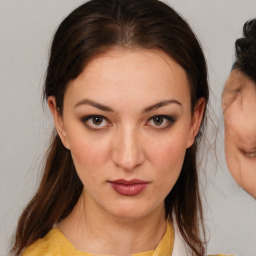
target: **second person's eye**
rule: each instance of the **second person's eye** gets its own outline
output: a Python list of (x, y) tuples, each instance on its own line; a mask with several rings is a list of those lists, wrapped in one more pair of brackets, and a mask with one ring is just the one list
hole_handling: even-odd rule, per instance
[(256, 152), (255, 151), (253, 152), (243, 152), (244, 155), (248, 158), (255, 158), (256, 156)]

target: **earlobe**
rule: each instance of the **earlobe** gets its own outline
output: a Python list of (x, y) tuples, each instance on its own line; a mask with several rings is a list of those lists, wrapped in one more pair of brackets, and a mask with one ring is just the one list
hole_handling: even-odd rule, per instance
[(199, 131), (202, 120), (204, 114), (205, 106), (205, 100), (204, 98), (200, 98), (197, 102), (193, 112), (193, 116), (192, 116), (190, 132), (188, 141), (187, 148), (191, 147), (193, 145), (195, 138)]
[(49, 96), (47, 100), (48, 104), (50, 110), (54, 121), (55, 127), (60, 138), (65, 148), (70, 149), (69, 145), (68, 140), (64, 126), (63, 120), (62, 116), (59, 111), (56, 104), (56, 100), (54, 96)]

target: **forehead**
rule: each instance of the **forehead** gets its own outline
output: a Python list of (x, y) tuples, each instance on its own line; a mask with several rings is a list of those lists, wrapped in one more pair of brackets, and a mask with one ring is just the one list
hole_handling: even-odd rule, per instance
[(227, 128), (233, 135), (239, 143), (244, 144), (250, 145), (251, 144), (255, 144), (256, 140), (256, 92), (255, 85), (251, 80), (246, 77), (236, 76), (236, 75), (229, 79), (229, 83), (233, 81), (235, 84), (227, 85), (234, 89), (242, 83), (242, 88), (237, 94), (235, 98), (229, 105), (224, 112), (225, 125)]
[(223, 92), (222, 95), (222, 106), (224, 114), (224, 117), (226, 111), (232, 104), (236, 104), (240, 103), (241, 108), (243, 108), (243, 103), (244, 101), (248, 101), (253, 102), (256, 94), (256, 84), (249, 78), (243, 73), (241, 71), (234, 69), (236, 70), (232, 70), (224, 86)]
[[(129, 48), (117, 47), (97, 56), (90, 61), (86, 66), (83, 71), (80, 75), (80, 77), (86, 76), (93, 75), (93, 71), (102, 71), (102, 73), (98, 73), (97, 76), (102, 75), (112, 74), (112, 71), (117, 71), (120, 73), (125, 73), (139, 77), (144, 77), (145, 73), (146, 73), (148, 77), (151, 76), (159, 79), (168, 75), (179, 79), (179, 74), (186, 78), (186, 73), (182, 67), (172, 58), (163, 52), (159, 50), (138, 48)], [(148, 73), (149, 69), (152, 72)], [(118, 76), (114, 76), (113, 79)]]
[(185, 94), (190, 101), (189, 93), (190, 94), (189, 84), (185, 70), (175, 61), (164, 53), (157, 50), (133, 49), (127, 49), (113, 49), (92, 59), (86, 66), (80, 75), (69, 84), (66, 94), (70, 93), (77, 94), (77, 96), (82, 93), (92, 96), (98, 96), (100, 95), (105, 98), (106, 93), (112, 93), (112, 95), (107, 95), (111, 98), (126, 95), (127, 97), (133, 93), (135, 98), (139, 94), (144, 94), (145, 98), (162, 97), (166, 94), (171, 92), (173, 96), (179, 97), (181, 93)]
[(230, 106), (237, 98), (241, 93), (242, 89), (243, 88), (245, 83), (243, 74), (240, 72), (236, 70), (232, 70), (225, 83), (222, 95), (222, 106), (224, 114), (225, 114), (225, 112)]

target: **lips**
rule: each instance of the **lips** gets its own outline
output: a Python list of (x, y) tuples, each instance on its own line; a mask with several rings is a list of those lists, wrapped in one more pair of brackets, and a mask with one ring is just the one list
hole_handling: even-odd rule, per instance
[(121, 179), (119, 180), (110, 181), (110, 183), (113, 189), (118, 193), (124, 196), (135, 196), (142, 192), (147, 186), (149, 182), (148, 182), (141, 180), (135, 179), (127, 181), (129, 180), (126, 180)]

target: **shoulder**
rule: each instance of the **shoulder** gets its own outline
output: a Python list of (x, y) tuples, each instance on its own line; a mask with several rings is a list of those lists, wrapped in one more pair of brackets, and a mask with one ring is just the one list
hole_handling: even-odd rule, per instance
[(63, 255), (61, 256), (70, 255), (74, 255), (75, 249), (66, 239), (64, 236), (58, 229), (54, 228), (44, 237), (40, 239), (39, 239), (29, 246), (23, 251), (22, 256), (52, 256)]

